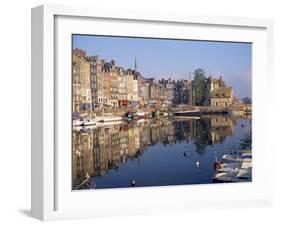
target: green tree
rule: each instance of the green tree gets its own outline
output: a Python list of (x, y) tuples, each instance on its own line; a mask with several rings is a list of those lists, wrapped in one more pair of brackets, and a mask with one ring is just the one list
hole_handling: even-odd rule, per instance
[(192, 82), (192, 86), (194, 98), (195, 105), (199, 106), (202, 105), (203, 105), (205, 99), (206, 87), (206, 79), (204, 70), (200, 68), (199, 68), (195, 70), (194, 74), (194, 78)]

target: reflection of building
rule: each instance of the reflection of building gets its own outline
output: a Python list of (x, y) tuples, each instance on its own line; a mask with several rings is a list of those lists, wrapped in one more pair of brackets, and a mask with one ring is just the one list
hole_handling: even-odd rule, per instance
[(87, 176), (87, 175), (92, 176), (94, 176), (94, 166), (93, 168), (94, 163), (93, 146), (94, 136), (93, 131), (89, 131), (85, 132), (79, 132), (81, 133), (75, 132), (73, 134), (73, 149), (72, 162), (72, 166), (73, 172), (72, 170), (73, 177), (75, 180), (73, 182), (73, 188), (74, 188), (80, 184)]
[(128, 159), (137, 158), (150, 146), (159, 143), (166, 145), (171, 145), (182, 142), (187, 143), (194, 143), (199, 150), (203, 153), (206, 146), (224, 142), (227, 136), (232, 136), (234, 132), (235, 121), (229, 117), (221, 116), (216, 117), (202, 118), (199, 120), (192, 120), (194, 119), (173, 121), (165, 119), (161, 120), (154, 120), (142, 122), (136, 122), (124, 125), (125, 124), (97, 128), (80, 132), (73, 132), (73, 179), (75, 186), (85, 179), (87, 173), (91, 176), (102, 176), (108, 173), (112, 169), (117, 170), (120, 164), (125, 163)]
[(133, 128), (129, 128), (128, 131), (128, 151), (127, 156), (130, 157), (134, 157), (139, 149), (139, 143), (140, 145), (139, 138), (139, 128), (137, 127)]
[(228, 136), (232, 136), (234, 133), (234, 124), (235, 124), (234, 120), (228, 117), (218, 117), (214, 118), (211, 118), (211, 129), (210, 133), (211, 133), (212, 144), (221, 143), (223, 143), (226, 137)]

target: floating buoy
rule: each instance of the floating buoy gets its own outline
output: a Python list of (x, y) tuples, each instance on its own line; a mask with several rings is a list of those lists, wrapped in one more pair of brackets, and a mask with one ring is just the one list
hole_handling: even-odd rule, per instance
[(199, 169), (200, 163), (198, 160), (196, 163), (196, 167), (198, 167)]
[(131, 181), (131, 186), (134, 187), (136, 186), (136, 181), (134, 180)]

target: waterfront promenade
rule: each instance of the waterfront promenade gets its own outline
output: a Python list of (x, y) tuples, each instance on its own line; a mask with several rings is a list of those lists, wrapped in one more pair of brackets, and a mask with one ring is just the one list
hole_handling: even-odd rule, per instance
[(155, 111), (164, 112), (173, 114), (173, 113), (182, 111), (195, 110), (195, 109), (200, 110), (200, 114), (204, 115), (215, 114), (231, 114), (231, 112), (238, 112), (240, 115), (245, 114), (251, 114), (252, 109), (251, 105), (247, 104), (240, 104), (238, 105), (234, 105), (226, 107), (222, 106), (185, 106), (165, 107), (143, 108), (135, 108), (131, 107), (102, 110), (96, 110), (97, 115), (102, 115), (103, 111), (105, 113), (110, 113), (117, 116), (124, 116), (125, 113), (130, 112), (134, 112), (138, 110), (144, 111), (150, 113), (154, 112)]

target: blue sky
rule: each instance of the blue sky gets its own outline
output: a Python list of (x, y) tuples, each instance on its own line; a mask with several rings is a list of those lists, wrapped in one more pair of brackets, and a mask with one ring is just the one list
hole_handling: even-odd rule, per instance
[(89, 56), (94, 55), (98, 55), (109, 62), (113, 58), (119, 66), (123, 66), (125, 69), (134, 67), (135, 56), (137, 59), (137, 67), (144, 77), (153, 77), (157, 79), (164, 78), (185, 79), (189, 79), (189, 73), (193, 73), (195, 69), (200, 68), (204, 69), (206, 76), (211, 75), (215, 77), (222, 76), (227, 85), (234, 87), (234, 95), (239, 98), (251, 95), (252, 71), (251, 73), (252, 49), (252, 45), (248, 43), (218, 42), (181, 40), (154, 39), (115, 37), (80, 35), (73, 35), (73, 48), (80, 48), (85, 50)]

